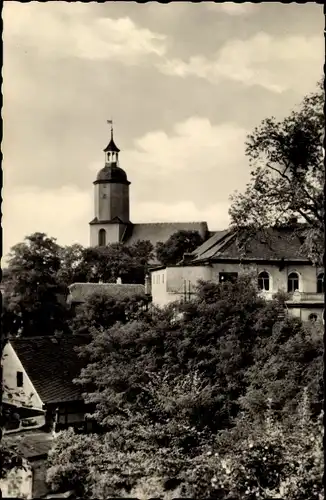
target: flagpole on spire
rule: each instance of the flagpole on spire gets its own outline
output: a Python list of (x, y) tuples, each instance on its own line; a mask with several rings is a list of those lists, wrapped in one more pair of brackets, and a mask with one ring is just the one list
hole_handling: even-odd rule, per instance
[(111, 125), (111, 140), (113, 140), (113, 120), (111, 119), (106, 121), (108, 122), (107, 123)]

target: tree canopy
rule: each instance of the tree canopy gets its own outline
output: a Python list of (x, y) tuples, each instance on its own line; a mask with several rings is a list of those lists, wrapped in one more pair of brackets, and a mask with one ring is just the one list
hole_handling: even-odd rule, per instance
[(235, 193), (231, 198), (232, 204), (230, 211), (231, 220), (234, 227), (240, 227), (255, 228), (292, 222), (295, 217), (306, 226), (306, 241), (305, 245), (308, 257), (315, 262), (321, 262), (323, 253), (324, 241), (324, 195), (323, 191), (325, 179), (324, 166), (324, 95), (323, 84), (319, 83), (317, 91), (305, 97), (300, 105), (281, 121), (273, 117), (265, 119), (248, 137), (246, 152), (252, 169), (251, 179), (244, 194)]
[[(85, 248), (77, 244), (71, 246), (61, 247), (57, 244), (55, 238), (49, 237), (43, 233), (35, 233), (25, 238), (25, 241), (14, 246), (11, 250), (4, 285), (5, 289), (2, 314), (2, 322), (4, 330), (7, 335), (15, 335), (20, 334), (24, 336), (50, 335), (56, 332), (63, 332), (68, 333), (71, 314), (66, 304), (66, 299), (69, 285), (76, 282), (116, 282), (118, 277), (122, 279), (123, 283), (144, 283), (148, 265), (152, 257), (153, 247), (149, 241), (139, 241), (128, 247), (119, 243), (110, 245), (105, 247)], [(120, 307), (124, 307), (121, 302)]]
[(164, 265), (175, 265), (183, 259), (185, 253), (189, 253), (193, 252), (196, 248), (202, 244), (204, 240), (201, 236), (198, 231), (194, 231), (180, 230), (170, 236), (170, 238), (164, 243), (158, 242), (156, 246), (156, 255), (159, 261)]
[[(80, 351), (90, 356), (90, 361), (76, 382), (83, 386), (87, 402), (96, 404), (92, 417), (103, 429), (102, 433), (85, 438), (68, 431), (59, 438), (50, 457), (48, 480), (54, 488), (62, 488), (68, 484), (73, 485), (81, 496), (101, 498), (114, 495), (147, 497), (211, 496), (229, 500), (233, 498), (267, 498), (271, 490), (278, 494), (284, 487), (289, 500), (301, 500), (300, 488), (306, 495), (313, 481), (316, 492), (321, 490), (321, 446), (315, 441), (308, 450), (304, 468), (317, 456), (312, 469), (302, 471), (296, 457), (304, 457), (304, 438), (292, 439), (291, 423), (284, 418), (284, 414), (299, 414), (306, 393), (311, 398), (312, 410), (304, 436), (317, 440), (320, 432), (316, 419), (322, 406), (323, 393), (318, 387), (322, 372), (322, 342), (317, 331), (309, 331), (295, 318), (279, 319), (279, 300), (267, 302), (259, 296), (250, 276), (241, 276), (236, 283), (199, 283), (197, 300), (186, 304), (176, 303), (162, 310), (120, 321), (107, 328), (92, 328), (92, 342)], [(266, 410), (276, 415), (275, 423), (267, 425)], [(297, 487), (286, 483), (287, 473), (291, 475)]]
[(8, 329), (10, 334), (16, 334), (20, 332), (26, 336), (48, 335), (53, 334), (57, 331), (66, 331), (67, 310), (65, 304), (65, 298), (67, 294), (67, 289), (59, 279), (58, 274), (60, 267), (60, 249), (54, 238), (49, 238), (43, 233), (36, 233), (25, 238), (25, 242), (15, 245), (10, 253), (5, 295), (5, 319), (9, 317), (10, 321), (5, 321), (4, 326)]

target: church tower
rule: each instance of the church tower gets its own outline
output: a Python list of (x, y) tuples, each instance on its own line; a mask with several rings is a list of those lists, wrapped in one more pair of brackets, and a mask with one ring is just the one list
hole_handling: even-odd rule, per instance
[(119, 149), (114, 142), (112, 121), (108, 121), (111, 125), (111, 138), (108, 146), (104, 149), (105, 157), (105, 166), (98, 173), (94, 185), (95, 217), (90, 223), (90, 246), (105, 246), (109, 244), (122, 241), (124, 233), (130, 222), (129, 217), (129, 182), (125, 171), (119, 167)]

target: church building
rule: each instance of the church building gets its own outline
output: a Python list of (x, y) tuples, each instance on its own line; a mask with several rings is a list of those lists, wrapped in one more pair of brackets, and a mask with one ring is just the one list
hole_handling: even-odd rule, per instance
[(120, 149), (116, 146), (113, 136), (113, 128), (111, 125), (111, 138), (108, 146), (104, 149), (105, 157), (105, 165), (98, 173), (94, 185), (94, 203), (95, 217), (90, 223), (90, 246), (105, 246), (109, 244), (120, 242), (129, 245), (141, 240), (149, 240), (155, 248), (156, 243), (167, 241), (171, 235), (180, 230), (194, 231), (198, 231), (201, 236), (205, 240), (213, 234), (208, 231), (207, 222), (202, 221), (196, 222), (170, 222), (148, 223), (132, 223), (130, 215), (130, 183), (126, 172), (120, 167), (119, 160)]

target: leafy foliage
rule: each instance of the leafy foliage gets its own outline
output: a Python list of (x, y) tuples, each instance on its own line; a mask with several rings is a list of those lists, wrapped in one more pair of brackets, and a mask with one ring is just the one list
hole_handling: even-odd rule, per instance
[[(187, 304), (175, 304), (164, 309), (119, 322), (108, 328), (93, 328), (93, 340), (81, 353), (90, 356), (90, 363), (82, 372), (78, 381), (87, 393), (87, 401), (96, 405), (91, 417), (102, 426), (103, 432), (84, 439), (77, 435), (62, 433), (50, 458), (49, 482), (55, 488), (75, 487), (81, 495), (96, 499), (111, 496), (160, 496), (164, 498), (210, 496), (227, 500), (245, 498), (252, 500), (285, 491), (287, 500), (309, 498), (308, 491), (320, 493), (321, 469), (320, 422), (316, 419), (321, 403), (321, 393), (316, 391), (321, 350), (319, 332), (306, 331), (296, 319), (279, 320), (279, 300), (266, 302), (259, 296), (250, 276), (243, 276), (235, 283), (201, 283), (198, 288), (198, 299)], [(319, 397), (319, 405), (313, 407), (312, 415), (304, 411), (302, 401), (308, 390), (314, 400)], [(296, 435), (293, 423), (299, 416), (306, 423), (301, 425), (302, 437)], [(275, 398), (265, 418), (267, 396)], [(285, 419), (284, 414), (289, 415), (290, 409), (295, 419)], [(301, 371), (302, 377), (296, 386), (295, 378)], [(271, 411), (276, 411), (277, 419), (271, 419)], [(304, 449), (304, 441), (309, 438), (310, 445)], [(260, 393), (253, 398), (253, 390)], [(258, 406), (256, 400), (265, 400)]]
[(318, 415), (322, 409), (324, 392), (323, 373), (324, 368), (323, 357), (324, 353), (323, 338), (323, 328), (321, 323), (301, 325), (297, 319), (288, 317), (282, 325), (278, 324), (274, 327), (272, 335), (262, 339), (258, 339), (254, 352), (254, 363), (247, 369), (246, 378), (248, 383), (245, 395), (240, 400), (241, 404), (253, 418), (258, 418), (266, 408), (266, 400), (272, 400), (274, 410), (283, 413), (283, 418), (295, 411), (306, 389), (310, 392), (312, 416)]
[[(134, 321), (124, 325), (116, 324), (108, 330), (94, 332), (94, 337), (88, 349), (93, 362), (82, 372), (82, 382), (95, 384), (99, 389), (88, 397), (99, 404), (99, 420), (106, 424), (112, 412), (144, 410), (151, 398), (145, 389), (152, 373), (168, 374), (171, 378), (197, 372), (207, 387), (206, 402), (201, 404), (201, 408), (196, 425), (211, 427), (225, 425), (237, 410), (237, 399), (244, 389), (244, 373), (247, 366), (251, 361), (251, 352), (257, 335), (269, 332), (277, 316), (277, 307), (266, 303), (258, 297), (255, 289), (246, 277), (235, 285), (231, 283), (219, 284), (210, 283), (200, 286), (198, 301), (186, 306), (180, 305), (180, 310), (185, 310), (188, 320), (181, 323), (172, 321), (173, 311), (158, 312), (151, 320)], [(193, 415), (190, 419), (197, 419)]]
[[(15, 335), (20, 334), (24, 336), (51, 335), (57, 332), (68, 333), (71, 315), (66, 305), (66, 300), (69, 285), (76, 282), (115, 282), (118, 277), (122, 278), (124, 283), (144, 283), (148, 263), (152, 257), (153, 247), (149, 241), (139, 241), (128, 247), (121, 244), (113, 244), (103, 248), (84, 248), (77, 244), (63, 248), (59, 246), (54, 238), (47, 237), (44, 233), (36, 233), (25, 238), (25, 242), (15, 245), (11, 250), (9, 262), (4, 284), (5, 288), (2, 315), (3, 328), (6, 335)], [(133, 306), (122, 301), (120, 305), (120, 311), (125, 304), (131, 311)], [(117, 306), (107, 303), (107, 307), (112, 306), (118, 315)], [(109, 324), (104, 321), (104, 327)], [(103, 319), (103, 315), (96, 324)]]
[(294, 217), (306, 224), (306, 240), (305, 245), (308, 256), (315, 262), (322, 262), (324, 242), (324, 199), (323, 188), (325, 180), (323, 160), (324, 120), (324, 92), (322, 83), (320, 83), (316, 92), (305, 97), (301, 105), (288, 116), (281, 121), (277, 121), (274, 117), (266, 119), (249, 135), (246, 150), (252, 168), (251, 179), (244, 194), (235, 193), (231, 199), (233, 203), (230, 212), (232, 223), (234, 227), (261, 228), (276, 224), (289, 223)]
[(192, 231), (180, 230), (172, 235), (165, 243), (158, 242), (156, 246), (156, 255), (159, 261), (164, 265), (175, 265), (183, 259), (185, 253), (191, 253), (199, 246), (204, 242), (202, 238), (198, 231)]
[(15, 468), (20, 469), (24, 469), (23, 458), (14, 447), (10, 447), (2, 443), (0, 445), (0, 454), (1, 460), (0, 475), (0, 479), (6, 478), (8, 472)]
[(67, 311), (65, 305), (65, 298), (67, 291), (58, 278), (58, 273), (60, 266), (59, 247), (53, 238), (48, 238), (44, 233), (36, 233), (26, 238), (25, 242), (14, 246), (11, 251), (8, 269), (8, 276), (6, 282), (5, 325), (11, 335), (21, 332), (24, 336), (53, 334), (57, 331), (67, 331), (66, 325)]
[(148, 300), (145, 294), (135, 294), (131, 296), (121, 295), (109, 296), (104, 293), (99, 293), (91, 296), (82, 304), (77, 306), (74, 318), (72, 319), (71, 328), (74, 333), (86, 333), (93, 329), (107, 329), (112, 327), (116, 322), (125, 323), (133, 319), (140, 319), (146, 316), (148, 304)]

